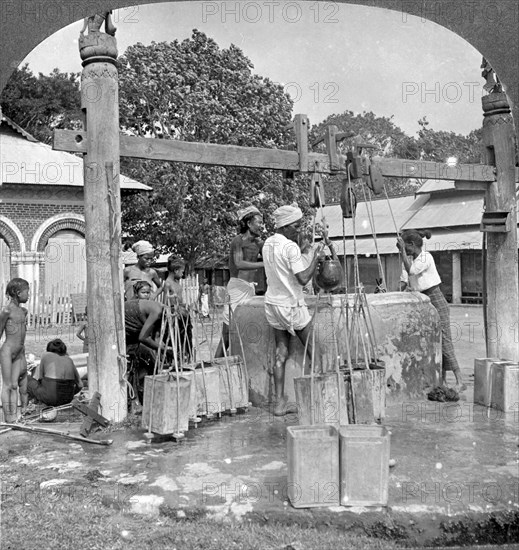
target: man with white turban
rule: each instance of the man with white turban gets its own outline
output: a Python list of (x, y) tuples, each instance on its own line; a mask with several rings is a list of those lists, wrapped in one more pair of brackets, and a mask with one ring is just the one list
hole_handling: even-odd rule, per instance
[(151, 295), (151, 299), (155, 298), (162, 288), (163, 282), (155, 269), (150, 267), (155, 257), (155, 251), (152, 245), (148, 241), (142, 240), (133, 244), (132, 249), (137, 256), (137, 264), (125, 268), (123, 272), (123, 280), (126, 300), (130, 300), (134, 298), (133, 285), (138, 281), (147, 281), (155, 292)]
[(294, 411), (287, 404), (287, 398), (284, 394), (285, 366), (288, 357), (290, 335), (296, 335), (304, 345), (308, 342), (307, 354), (312, 355), (310, 332), (311, 328), (310, 324), (311, 318), (304, 300), (303, 288), (312, 278), (316, 269), (320, 255), (325, 245), (321, 241), (313, 251), (310, 262), (304, 261), (298, 244), (303, 214), (297, 205), (280, 206), (274, 213), (276, 234), (266, 239), (263, 249), (263, 259), (267, 280), (267, 290), (265, 296), (265, 311), (267, 322), (274, 330), (276, 349), (274, 372), (274, 415), (279, 417)]
[(263, 244), (260, 238), (263, 227), (263, 219), (260, 211), (255, 206), (250, 206), (237, 211), (239, 226), (239, 235), (233, 239), (230, 246), (229, 265), (230, 279), (227, 286), (227, 303), (224, 308), (223, 317), (222, 336), (214, 357), (222, 357), (229, 344), (229, 308), (233, 312), (238, 305), (255, 296), (256, 276), (256, 271), (264, 266), (259, 259)]

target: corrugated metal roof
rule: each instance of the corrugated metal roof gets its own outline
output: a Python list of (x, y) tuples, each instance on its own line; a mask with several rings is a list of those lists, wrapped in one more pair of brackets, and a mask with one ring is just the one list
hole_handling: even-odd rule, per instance
[(419, 211), (403, 225), (405, 229), (430, 229), (442, 227), (465, 226), (469, 225), (479, 224), (482, 216), (483, 208), (483, 196), (480, 192), (475, 194), (456, 196), (431, 196)]
[(5, 122), (9, 126), (15, 131), (17, 132), (28, 140), (34, 142), (39, 141), (29, 133), (22, 128), (9, 118), (4, 115), (0, 111), (0, 125)]
[[(10, 131), (4, 132), (0, 131), (0, 183), (49, 185), (84, 186), (83, 173), (83, 159), (70, 153), (55, 151), (49, 146), (37, 141), (31, 141), (25, 136), (17, 135)], [(120, 185), (121, 189), (148, 191), (152, 188), (121, 174), (120, 179)]]
[(417, 195), (421, 194), (438, 192), (445, 191), (456, 191), (455, 184), (453, 180), (440, 180), (430, 179), (425, 181), (423, 184), (416, 192)]
[[(453, 250), (481, 250), (482, 246), (482, 234), (479, 230), (479, 227), (475, 227), (464, 230), (454, 231), (433, 232), (430, 239), (424, 239), (424, 249), (430, 252), (437, 252)], [(396, 235), (391, 236), (377, 237), (377, 244), (379, 255), (397, 254), (398, 252), (396, 245)], [(372, 237), (361, 237), (356, 240), (356, 249), (358, 255), (365, 255), (376, 256), (376, 248)], [(354, 246), (353, 239), (351, 236), (346, 239), (346, 254), (351, 257), (354, 253)], [(334, 246), (338, 255), (343, 255), (343, 240), (333, 240)]]
[[(393, 212), (397, 228), (401, 228), (407, 220), (413, 216), (420, 207), (427, 201), (427, 197), (415, 198), (413, 194), (409, 196), (397, 197), (389, 199), (390, 208), (387, 199), (378, 199), (371, 202), (359, 202), (357, 206), (355, 224), (355, 235), (372, 235), (370, 218), (374, 220), (375, 231), (377, 235), (390, 233), (395, 234), (395, 226), (391, 214)], [(324, 213), (330, 238), (342, 237), (343, 231), (342, 211), (339, 205), (324, 206)], [(353, 219), (345, 219), (345, 235), (353, 235)], [(321, 212), (317, 211), (317, 221), (321, 220)]]
[[(462, 193), (455, 195), (437, 195), (424, 194), (416, 197), (412, 196), (399, 197), (389, 199), (389, 206), (387, 199), (359, 203), (357, 207), (355, 225), (355, 232), (357, 236), (365, 236), (372, 235), (369, 213), (372, 207), (375, 230), (378, 237), (389, 234), (395, 235), (395, 225), (393, 217), (399, 230), (408, 229), (429, 229), (444, 228), (479, 225), (483, 211), (483, 195), (479, 193)], [(334, 239), (342, 237), (342, 212), (339, 205), (325, 206), (324, 211), (330, 238)], [(353, 219), (344, 219), (346, 236), (353, 235)], [(321, 220), (320, 211), (316, 219)]]
[[(368, 237), (364, 236), (356, 239), (356, 248), (354, 244), (353, 240), (350, 236), (346, 241), (346, 256), (353, 256), (355, 248), (358, 255), (376, 255), (376, 250), (373, 238), (372, 236)], [(398, 253), (396, 246), (396, 239), (395, 235), (390, 237), (377, 237), (377, 241), (378, 251), (380, 255), (393, 254)], [(333, 244), (336, 251), (339, 256), (343, 256), (344, 245), (342, 240), (334, 240)]]

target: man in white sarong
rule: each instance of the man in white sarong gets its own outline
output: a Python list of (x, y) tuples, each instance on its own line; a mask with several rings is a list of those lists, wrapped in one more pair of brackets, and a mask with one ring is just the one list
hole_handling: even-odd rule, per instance
[(223, 313), (222, 337), (215, 354), (217, 358), (224, 356), (224, 351), (229, 347), (229, 308), (233, 314), (238, 305), (255, 296), (255, 286), (256, 270), (263, 267), (263, 263), (259, 261), (263, 244), (260, 238), (263, 227), (263, 219), (259, 210), (253, 205), (238, 211), (239, 235), (232, 240), (230, 248), (229, 265), (230, 279), (227, 286), (227, 298)]
[(311, 329), (311, 317), (306, 306), (303, 291), (304, 286), (312, 279), (325, 244), (321, 242), (309, 253), (308, 258), (303, 258), (298, 242), (302, 223), (302, 211), (295, 205), (279, 207), (274, 213), (276, 234), (266, 239), (263, 249), (263, 258), (267, 280), (267, 290), (265, 296), (265, 313), (267, 321), (274, 331), (276, 350), (274, 370), (274, 416), (281, 416), (297, 411), (297, 407), (291, 408), (284, 393), (285, 375), (285, 366), (289, 353), (289, 340), (291, 335), (296, 335), (304, 346), (308, 342), (307, 352), (311, 358), (312, 352), (310, 333)]

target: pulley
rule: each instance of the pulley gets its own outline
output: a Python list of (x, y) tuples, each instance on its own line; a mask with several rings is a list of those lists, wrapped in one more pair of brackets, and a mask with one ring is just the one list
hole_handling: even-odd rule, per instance
[(350, 180), (346, 176), (342, 181), (340, 204), (342, 212), (343, 218), (352, 218), (356, 212), (357, 200)]
[(322, 175), (318, 172), (314, 172), (311, 177), (310, 184), (309, 202), (309, 206), (314, 208), (325, 207), (324, 191), (324, 187), (322, 185)]

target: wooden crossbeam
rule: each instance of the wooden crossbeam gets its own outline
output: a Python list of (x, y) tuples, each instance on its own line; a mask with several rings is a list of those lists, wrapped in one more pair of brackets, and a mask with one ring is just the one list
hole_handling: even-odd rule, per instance
[[(336, 173), (337, 166), (331, 168), (329, 155), (310, 152), (301, 156), (308, 167), (301, 166), (299, 153), (296, 151), (204, 143), (125, 136), (120, 135), (120, 156), (126, 157), (165, 161), (238, 167), (292, 171), (318, 172), (327, 174)], [(428, 161), (419, 161), (373, 157), (370, 163), (378, 165), (383, 176), (407, 178), (449, 180), (460, 180), (474, 182), (492, 182), (496, 180), (494, 167), (487, 165), (462, 164), (455, 166)], [(87, 154), (87, 133), (83, 131), (55, 130), (53, 147), (55, 150)], [(346, 156), (337, 155), (338, 168), (345, 170)], [(370, 174), (366, 165), (365, 175)]]

